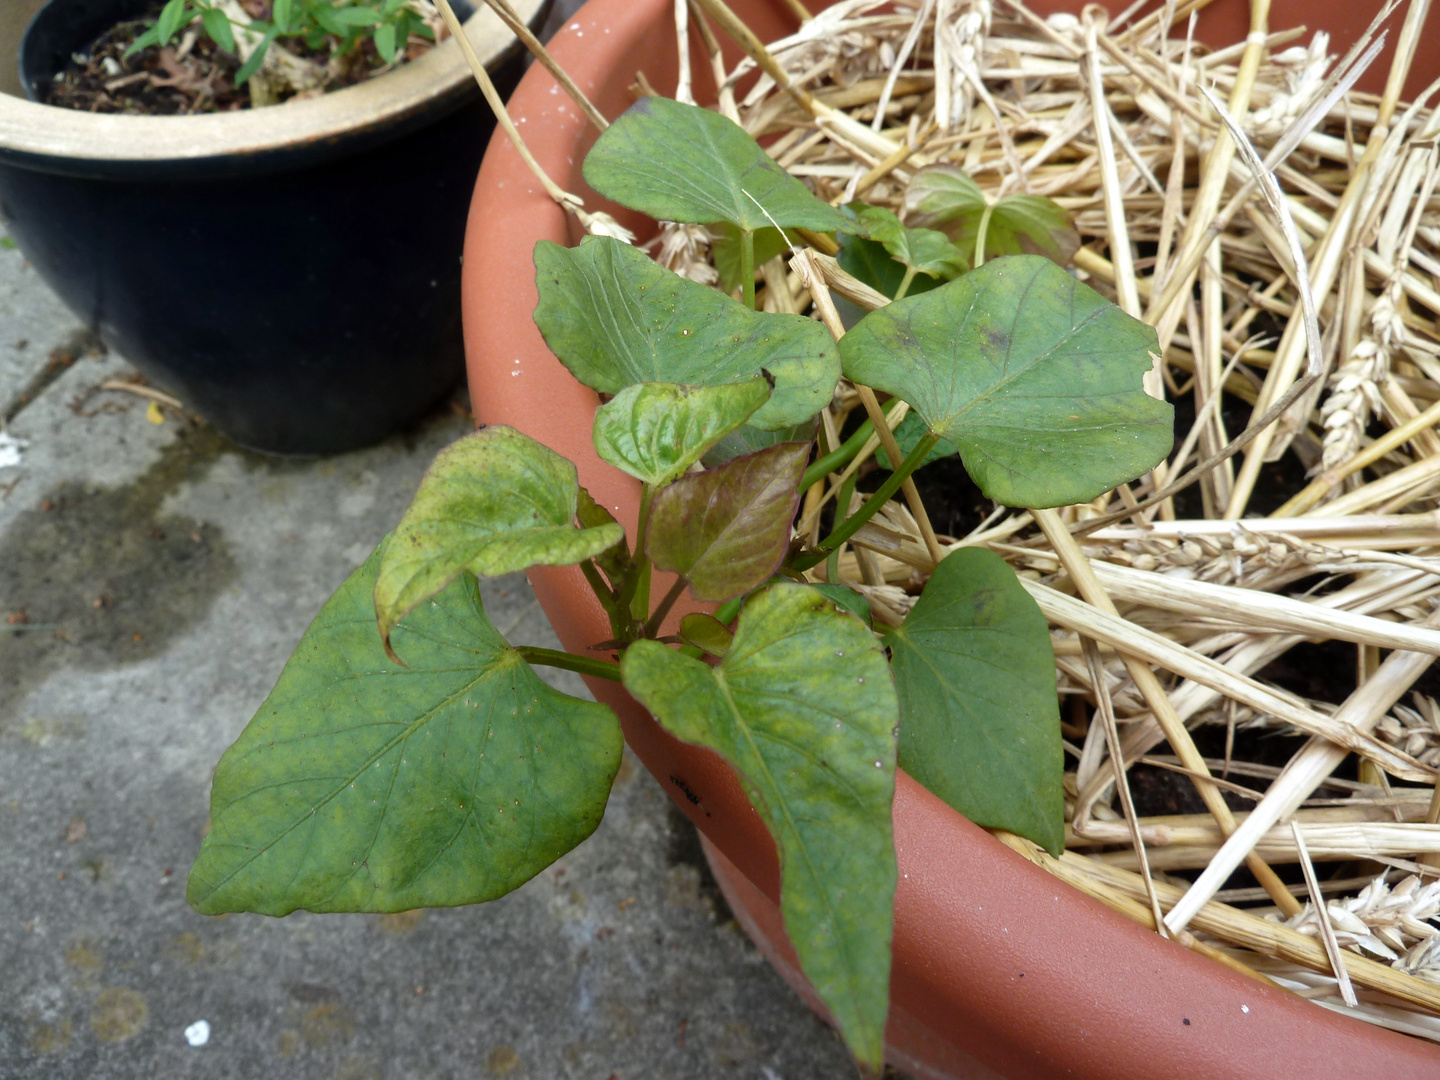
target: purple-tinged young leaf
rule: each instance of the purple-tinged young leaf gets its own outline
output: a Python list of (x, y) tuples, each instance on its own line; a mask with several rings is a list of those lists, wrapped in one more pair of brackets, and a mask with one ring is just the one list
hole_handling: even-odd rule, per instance
[(681, 574), (689, 579), (693, 597), (702, 601), (724, 601), (766, 581), (781, 565), (790, 537), (790, 529), (799, 501), (798, 486), (809, 455), (809, 443), (784, 443), (738, 458), (703, 473), (686, 475), (658, 494), (653, 503), (646, 549), (656, 568)]

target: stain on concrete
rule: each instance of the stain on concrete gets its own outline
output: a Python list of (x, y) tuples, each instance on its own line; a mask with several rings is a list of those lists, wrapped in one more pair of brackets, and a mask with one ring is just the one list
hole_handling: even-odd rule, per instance
[(107, 1043), (119, 1043), (131, 1039), (142, 1031), (148, 1021), (148, 1005), (145, 996), (134, 989), (118, 987), (102, 991), (95, 1001), (90, 1018), (90, 1027), (98, 1038)]
[(424, 917), (424, 909), (414, 909), (406, 911), (385, 914), (378, 917), (378, 923), (381, 929), (388, 933), (404, 935), (410, 933), (417, 927)]
[(512, 1073), (520, 1064), (520, 1058), (514, 1049), (505, 1045), (501, 1045), (494, 1048), (488, 1056), (486, 1062), (486, 1068), (491, 1074), (503, 1076)]
[(37, 1056), (56, 1054), (64, 1051), (72, 1042), (74, 1035), (74, 1027), (71, 1019), (67, 1017), (54, 1022), (31, 1020), (28, 1025), (28, 1043), (30, 1051)]
[(343, 1005), (331, 1002), (319, 1005), (306, 1012), (300, 1019), (300, 1032), (306, 1043), (315, 1049), (326, 1049), (342, 1045), (350, 1041), (354, 1035), (355, 1023), (353, 1016)]
[(13, 726), (25, 697), (56, 669), (67, 667), (101, 670), (131, 664), (159, 654), (179, 633), (205, 616), (219, 593), (237, 578), (238, 568), (217, 526), (161, 512), (165, 499), (185, 481), (197, 479), (223, 453), (235, 452), (234, 447), (206, 426), (188, 426), (151, 467), (128, 486), (96, 489), (79, 483), (64, 484), (46, 495), (40, 505), (17, 516), (0, 539), (0, 682), (0, 733)]
[[(698, 830), (686, 815), (673, 803), (668, 806), (667, 823), (670, 834), (666, 860), (673, 869), (667, 876), (667, 901), (682, 907), (709, 908), (717, 924), (721, 926), (734, 920), (733, 913), (723, 895), (704, 855)], [(693, 870), (693, 874), (673, 872), (682, 867)]]

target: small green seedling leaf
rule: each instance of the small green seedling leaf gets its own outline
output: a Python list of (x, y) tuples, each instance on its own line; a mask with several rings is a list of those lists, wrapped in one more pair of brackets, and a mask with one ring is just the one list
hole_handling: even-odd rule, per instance
[(718, 386), (685, 386), (669, 383), (645, 383), (628, 386), (595, 412), (594, 442), (601, 459), (658, 489), (669, 483), (695, 463), (723, 437), (741, 426), (770, 396), (770, 386), (762, 375), (742, 382)]
[[(961, 170), (951, 165), (932, 165), (919, 170), (908, 185), (905, 198), (908, 222), (914, 226), (942, 231), (956, 244), (967, 263), (974, 263), (981, 224), (987, 210), (987, 200), (977, 183)], [(1081, 242), (1067, 212), (1050, 198), (1014, 194), (998, 201), (991, 210), (985, 226), (983, 258), (1022, 254), (1042, 255), (1063, 266), (1069, 264)]]
[(474, 578), (467, 575), (406, 617), (392, 632), (407, 668), (388, 662), (372, 620), (372, 597), (381, 556), (378, 550), (336, 593), (311, 624), (271, 694), (216, 770), (211, 803), (211, 828), (189, 877), (187, 899), (202, 914), (248, 911), (277, 916), (296, 910), (388, 912), (480, 902), (505, 895), (587, 838), (599, 822), (622, 754), (618, 720), (608, 707), (561, 694), (544, 683), (488, 622)]
[(905, 227), (893, 212), (883, 207), (861, 206), (857, 212), (858, 221), (872, 239), (883, 246), (892, 259), (913, 270), (944, 280), (950, 280), (968, 269), (968, 261), (944, 233), (932, 229)]
[(899, 711), (887, 663), (871, 632), (855, 616), (841, 613), (812, 587), (779, 582), (753, 597), (741, 613), (734, 638), (723, 660), (713, 667), (648, 640), (635, 643), (621, 662), (625, 686), (676, 737), (717, 751), (738, 770), (748, 797), (775, 839), (781, 863), (781, 912), (804, 972), (837, 1023), (856, 1059), (879, 1075), (888, 998), (893, 902), (896, 874), (891, 822), (894, 781), (894, 729)]
[(188, 8), (188, 0), (168, 0), (157, 19), (156, 27), (159, 44), (167, 44), (182, 24)]
[(202, 24), (207, 34), (218, 47), (227, 52), (234, 53), (236, 46), (230, 21), (226, 14), (217, 8), (206, 8), (201, 13)]
[(843, 214), (815, 196), (780, 166), (739, 125), (710, 110), (656, 96), (646, 96), (635, 103), (602, 134), (584, 160), (583, 176), (593, 189), (611, 200), (660, 220), (705, 224), (727, 222), (751, 232), (772, 226), (830, 232), (848, 226)]
[[(714, 238), (710, 246), (712, 258), (719, 277), (721, 290), (728, 294), (743, 286), (741, 244), (742, 230), (726, 222), (710, 224), (708, 228)], [(756, 231), (753, 236), (754, 265), (757, 269), (772, 258), (783, 254), (800, 243), (798, 239), (788, 237), (771, 225)]]
[(393, 63), (397, 54), (396, 27), (394, 23), (388, 23), (377, 28), (372, 37), (377, 51), (386, 63)]
[(574, 464), (513, 428), (495, 425), (461, 439), (437, 455), (387, 547), (376, 582), (374, 611), (383, 639), (405, 613), (455, 580), (465, 569), (481, 576), (496, 576), (540, 565), (570, 565), (599, 554), (623, 540), (623, 529), (614, 522), (583, 530), (575, 527), (579, 485)]
[(1145, 394), (1141, 381), (1158, 346), (1154, 329), (1131, 317), (1048, 260), (1034, 255), (999, 258), (936, 290), (874, 311), (840, 340), (844, 372), (850, 379), (907, 400), (933, 433), (957, 446), (967, 470), (986, 496), (1010, 506), (1051, 507), (1089, 501), (1152, 468), (1169, 452), (1173, 441), (1173, 408)]
[(689, 578), (691, 594), (700, 601), (723, 601), (763, 583), (778, 569), (788, 548), (791, 525), (799, 502), (798, 485), (809, 456), (810, 444), (788, 443), (750, 454), (705, 472), (685, 475), (654, 497), (646, 545), (647, 552), (657, 569), (676, 572)]
[(730, 630), (712, 615), (704, 613), (691, 613), (682, 617), (679, 628), (679, 636), (682, 641), (694, 646), (708, 655), (719, 657), (725, 656), (730, 646), (733, 636)]
[[(912, 452), (927, 432), (928, 428), (924, 420), (913, 412), (907, 415), (893, 431), (898, 446), (902, 455), (907, 456)], [(940, 439), (922, 459), (917, 469), (933, 462), (960, 453), (955, 445), (944, 439)], [(882, 446), (876, 450), (875, 460), (883, 469), (892, 470), (896, 467), (891, 462), (887, 452)]]
[(581, 382), (603, 393), (614, 394), (635, 383), (658, 382), (713, 386), (750, 379), (764, 371), (774, 379), (772, 395), (751, 417), (752, 425), (772, 430), (810, 420), (829, 402), (841, 371), (834, 341), (818, 322), (795, 315), (756, 312), (708, 287), (679, 277), (631, 246), (611, 238), (591, 236), (572, 249), (541, 240), (534, 250), (539, 300), (534, 319), (551, 350)]
[(948, 555), (939, 565), (905, 622), (888, 635), (902, 718), (899, 746), (900, 766), (940, 798), (978, 824), (1021, 834), (1058, 856), (1064, 842), (1063, 759), (1053, 654), (1046, 620), (1003, 559), (984, 548), (961, 548)]
[(262, 39), (250, 56), (236, 73), (234, 80), (236, 86), (243, 85), (258, 70), (267, 55), (269, 47), (278, 33), (272, 25), (265, 33)]

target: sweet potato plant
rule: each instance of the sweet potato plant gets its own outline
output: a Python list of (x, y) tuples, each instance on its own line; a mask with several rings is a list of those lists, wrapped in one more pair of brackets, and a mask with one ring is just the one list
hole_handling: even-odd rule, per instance
[[(1171, 448), (1172, 409), (1141, 390), (1156, 335), (1041, 254), (999, 255), (1060, 236), (1043, 205), (987, 206), (960, 174), (921, 174), (914, 220), (827, 205), (782, 170), (735, 124), (709, 111), (656, 97), (642, 99), (601, 137), (584, 164), (587, 181), (605, 196), (659, 219), (706, 224), (735, 244), (744, 301), (678, 276), (618, 239), (588, 236), (578, 247), (536, 246), (537, 323), (552, 351), (581, 382), (605, 395), (592, 430), (600, 457), (641, 482), (640, 520), (633, 538), (578, 483), (574, 464), (510, 427), (480, 429), (440, 453), (399, 525), (318, 614), (261, 710), (216, 768), (211, 829), (189, 878), (189, 901), (202, 912), (387, 911), (488, 901), (514, 889), (586, 838), (598, 825), (621, 757), (622, 731), (610, 708), (550, 689), (531, 668), (543, 663), (622, 683), (676, 737), (714, 749), (733, 765), (778, 845), (785, 925), (805, 970), (864, 1070), (881, 1068), (896, 866), (890, 811), (897, 764), (974, 822), (1016, 831), (1057, 852), (1063, 840), (1062, 759), (1053, 659), (1046, 622), (1003, 560), (985, 548), (956, 548), (938, 566), (902, 626), (872, 627), (864, 598), (836, 582), (833, 555), (938, 448), (956, 454), (987, 497), (1012, 506), (1051, 507), (1091, 500), (1153, 467)], [(885, 252), (893, 302), (863, 317), (838, 342), (814, 319), (753, 310), (755, 248), (790, 243), (789, 230), (843, 235), (852, 266)], [(813, 548), (793, 536), (800, 493), (853, 459), (861, 440), (826, 446), (814, 422), (844, 378), (908, 403), (917, 419), (886, 482)], [(582, 657), (506, 642), (486, 617), (475, 579), (540, 565), (578, 565), (610, 617), (611, 639)], [(684, 589), (719, 608), (665, 625)], [(664, 572), (675, 582), (652, 607), (651, 574)]]

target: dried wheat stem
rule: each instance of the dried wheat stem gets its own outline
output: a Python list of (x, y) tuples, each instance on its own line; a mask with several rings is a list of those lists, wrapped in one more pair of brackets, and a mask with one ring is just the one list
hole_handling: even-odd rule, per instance
[(1081, 637), (1085, 658), (1095, 692), (1096, 708), (1102, 720), (1101, 724), (1112, 767), (1112, 773), (1141, 873), (1147, 885), (1147, 894), (1155, 928), (1162, 936), (1166, 935), (1163, 916), (1150, 872), (1144, 841), (1141, 836), (1123, 759), (1113, 705), (1105, 679), (1098, 649), (1091, 639)]
[[(1247, 821), (1231, 835), (1201, 875), (1165, 920), (1172, 930), (1184, 928), (1204, 904), (1219, 889), (1264, 832), (1294, 810), (1345, 757), (1347, 749), (1323, 740), (1313, 739), (1292, 760)], [(1397, 650), (1387, 658), (1373, 678), (1351, 695), (1332, 718), (1338, 724), (1350, 727), (1357, 734), (1367, 734), (1430, 665), (1433, 658), (1426, 654)], [(1440, 625), (1440, 610), (1425, 620), (1425, 627)]]
[(1146, 572), (1095, 560), (1091, 567), (1111, 596), (1157, 609), (1248, 624), (1250, 630), (1260, 632), (1280, 631), (1304, 634), (1315, 639), (1343, 640), (1386, 649), (1406, 649), (1440, 655), (1440, 632), (1341, 610), (1323, 609), (1309, 603), (1257, 590)]
[[(1124, 659), (1127, 670), (1183, 764), (1197, 773), (1207, 774), (1204, 761), (1158, 680), (1148, 666), (1134, 655), (1126, 654)], [(1054, 510), (1034, 509), (1032, 513), (1083, 597), (1101, 615), (1119, 619), (1115, 608), (1069, 531)], [(1298, 910), (1299, 906), (1270, 867), (1256, 855), (1246, 863), (1282, 910)], [(1219, 790), (1212, 784), (1197, 782), (1196, 787), (1207, 808), (1227, 834), (1235, 830), (1234, 817)]]
[[(496, 14), (555, 79), (596, 128), (603, 132), (609, 125), (606, 119), (563, 69), (553, 59), (546, 48), (530, 30), (527, 24), (519, 16), (507, 0), (484, 0)], [(685, 54), (685, 66), (688, 74), (688, 50)]]
[[(1301, 730), (1379, 762), (1396, 775), (1420, 781), (1433, 780), (1434, 772), (1366, 731), (1355, 731), (1337, 717), (1327, 716), (1298, 703), (1222, 663), (1119, 617), (1113, 610), (1101, 610), (1040, 583), (1021, 579), (1021, 583), (1049, 621), (1107, 644), (1121, 654), (1133, 679), (1138, 668), (1163, 698), (1165, 692), (1146, 664), (1153, 663), (1210, 690), (1295, 726)], [(1164, 714), (1156, 708), (1140, 678), (1134, 681), (1185, 767), (1200, 776), (1195, 786), (1202, 792), (1216, 789), (1173, 704), (1165, 697)], [(1206, 803), (1227, 836), (1234, 830), (1235, 817), (1227, 806), (1222, 816)], [(1184, 732), (1183, 741), (1191, 748), (1185, 753), (1171, 733), (1172, 727)]]
[(1287, 518), (1306, 512), (1323, 500), (1326, 495), (1348, 477), (1375, 462), (1412, 439), (1419, 433), (1440, 424), (1440, 400), (1434, 405), (1377, 439), (1366, 449), (1341, 465), (1327, 470), (1271, 514), (1270, 518)]
[(463, 29), (448, 0), (434, 0), (451, 34), (458, 46), (497, 121), (527, 166), (549, 196), (564, 209), (573, 213), (583, 213), (583, 199), (563, 190), (553, 181), (533, 157), (508, 114), (505, 105)]
[(1308, 891), (1316, 911), (1326, 913), (1319, 916), (1318, 923), (1325, 950), (1345, 1003), (1354, 1009), (1358, 1004), (1328, 913), (1321, 890), (1298, 823), (1292, 820), (1291, 829)]

